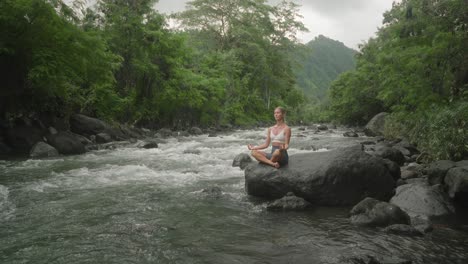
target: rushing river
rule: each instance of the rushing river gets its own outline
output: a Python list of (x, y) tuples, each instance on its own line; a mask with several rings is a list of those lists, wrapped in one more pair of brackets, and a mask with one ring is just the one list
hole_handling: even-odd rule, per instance
[[(231, 166), (234, 157), (240, 153), (247, 153), (246, 145), (262, 143), (265, 130), (251, 130), (222, 134), (216, 137), (203, 136), (168, 139), (156, 149), (141, 149), (130, 143), (113, 150), (99, 150), (76, 156), (68, 156), (48, 159), (0, 161), (0, 263), (236, 263), (340, 263), (343, 256), (371, 255), (381, 257), (395, 257), (411, 260), (415, 263), (468, 263), (468, 233), (445, 227), (436, 228), (433, 232), (423, 237), (408, 237), (386, 234), (378, 229), (354, 227), (348, 221), (349, 208), (317, 208), (304, 212), (266, 212), (264, 201), (250, 197), (244, 192), (244, 172)], [(311, 151), (322, 151), (370, 139), (366, 138), (346, 138), (342, 136), (343, 131), (315, 133), (294, 128), (290, 154)], [(220, 196), (208, 195), (203, 189), (216, 186), (223, 190)]]

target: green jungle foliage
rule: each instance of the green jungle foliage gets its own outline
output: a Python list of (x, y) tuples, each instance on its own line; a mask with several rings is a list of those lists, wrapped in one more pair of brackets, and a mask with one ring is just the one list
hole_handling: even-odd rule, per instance
[(446, 158), (451, 159), (460, 159), (468, 154), (467, 112), (468, 84), (468, 6), (465, 0), (404, 0), (394, 4), (392, 9), (384, 14), (383, 26), (379, 30), (375, 39), (371, 39), (362, 46), (357, 58), (357, 69), (342, 75), (332, 85), (330, 94), (331, 100), (330, 108), (332, 118), (348, 124), (364, 124), (374, 115), (382, 111), (390, 111), (392, 115), (387, 123), (387, 136), (407, 137), (436, 159)]
[(155, 0), (99, 0), (92, 9), (80, 9), (80, 1), (75, 1), (75, 8), (70, 8), (61, 0), (5, 0), (0, 2), (0, 69), (5, 76), (1, 89), (0, 109), (1, 119), (13, 116), (48, 113), (65, 117), (74, 112), (79, 112), (113, 121), (126, 122), (151, 127), (167, 126), (181, 128), (193, 125), (207, 126), (228, 124), (241, 125), (270, 121), (275, 106), (282, 105), (294, 113), (305, 101), (301, 91), (295, 89), (295, 79), (287, 52), (297, 47), (296, 32), (307, 30), (298, 20), (298, 6), (289, 1), (283, 1), (273, 7), (263, 0), (196, 0), (188, 3), (188, 9), (174, 17), (184, 27), (182, 31), (169, 30), (166, 18), (154, 9)]

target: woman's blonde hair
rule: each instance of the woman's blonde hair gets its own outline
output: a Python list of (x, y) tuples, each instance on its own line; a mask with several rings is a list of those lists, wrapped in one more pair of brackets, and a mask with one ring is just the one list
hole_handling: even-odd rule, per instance
[(284, 116), (286, 113), (286, 111), (283, 107), (279, 106), (275, 108), (276, 109), (274, 110), (279, 109)]

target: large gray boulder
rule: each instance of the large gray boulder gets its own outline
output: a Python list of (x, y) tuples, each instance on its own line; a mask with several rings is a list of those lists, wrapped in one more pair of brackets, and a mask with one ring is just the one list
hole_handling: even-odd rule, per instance
[(402, 210), (398, 206), (385, 202), (379, 201), (375, 199), (371, 198), (366, 198), (351, 209), (350, 215), (351, 214), (350, 222), (357, 225), (370, 226), (380, 226), (385, 227), (390, 225), (399, 224), (410, 225), (410, 218), (408, 214)]
[(239, 154), (234, 158), (232, 165), (232, 167), (240, 167), (243, 171), (247, 166), (248, 165), (254, 161), (252, 159), (249, 154), (243, 153)]
[(46, 134), (47, 130), (41, 126), (40, 122), (26, 118), (20, 118), (15, 121), (15, 124), (10, 127), (7, 127), (4, 132), (4, 143), (9, 147), (10, 147), (12, 152), (28, 154), (32, 147), (38, 142), (43, 140), (43, 136)]
[(80, 114), (76, 114), (71, 116), (70, 121), (71, 131), (78, 134), (88, 136), (95, 135), (99, 133), (104, 132), (108, 129), (108, 125), (104, 122), (98, 119), (90, 117)]
[(457, 167), (450, 169), (447, 173), (445, 177), (445, 183), (448, 188), (448, 193), (450, 197), (454, 199), (458, 202), (468, 208), (468, 166), (463, 167)]
[(393, 194), (395, 182), (382, 159), (365, 153), (360, 145), (345, 148), (337, 149), (326, 152), (319, 152), (291, 155), (289, 165), (279, 169), (254, 162), (246, 167), (245, 174), (245, 186), (247, 193), (251, 195), (273, 199), (282, 197), (292, 191), (296, 196), (301, 197), (314, 204), (335, 206), (344, 205), (354, 205), (368, 196), (381, 200), (388, 200)]
[(44, 142), (37, 142), (32, 148), (30, 152), (30, 157), (33, 158), (39, 158), (50, 157), (54, 157), (59, 155), (58, 151), (55, 148)]
[(64, 155), (75, 154), (81, 154), (86, 152), (85, 146), (82, 144), (80, 140), (71, 133), (69, 132), (59, 131), (58, 133), (54, 134), (48, 134), (47, 136), (47, 140), (48, 144), (49, 144), (59, 151), (60, 154), (66, 154)]
[(365, 131), (364, 131), (367, 136), (382, 136), (384, 132), (385, 121), (385, 117), (389, 114), (385, 112), (382, 112), (373, 117), (368, 123), (365, 127)]
[(444, 182), (444, 179), (448, 171), (452, 168), (456, 166), (456, 163), (452, 161), (448, 160), (441, 160), (431, 163), (427, 169), (428, 181), (430, 185), (441, 184)]
[(90, 117), (80, 114), (76, 114), (71, 116), (70, 121), (70, 127), (71, 131), (77, 134), (82, 135), (89, 137), (92, 135), (96, 135), (101, 133), (105, 133), (111, 136), (112, 139), (117, 140), (123, 140), (129, 137), (123, 133), (120, 128), (118, 129), (113, 128), (103, 121), (95, 118)]
[(402, 185), (397, 188), (395, 196), (390, 201), (390, 203), (397, 205), (412, 217), (420, 217), (425, 219), (429, 219), (435, 217), (452, 215), (454, 212), (454, 208), (447, 194), (443, 190), (441, 185), (430, 186), (425, 181), (415, 181), (413, 183)]
[(391, 160), (391, 161), (395, 162), (400, 166), (401, 166), (405, 163), (405, 158), (401, 151), (395, 148), (383, 145), (378, 145), (375, 147), (375, 151), (373, 154), (382, 158)]

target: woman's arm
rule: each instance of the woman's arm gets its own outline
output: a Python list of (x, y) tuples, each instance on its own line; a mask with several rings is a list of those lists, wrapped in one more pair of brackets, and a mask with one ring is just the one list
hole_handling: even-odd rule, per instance
[(267, 135), (265, 143), (262, 144), (257, 146), (253, 146), (250, 144), (248, 145), (248, 149), (251, 150), (256, 150), (263, 149), (267, 148), (270, 144), (271, 139), (270, 138), (270, 128), (268, 128), (267, 133)]
[(291, 136), (291, 128), (289, 127), (287, 127), (285, 131), (285, 143), (283, 149), (287, 150), (289, 147), (290, 140)]

